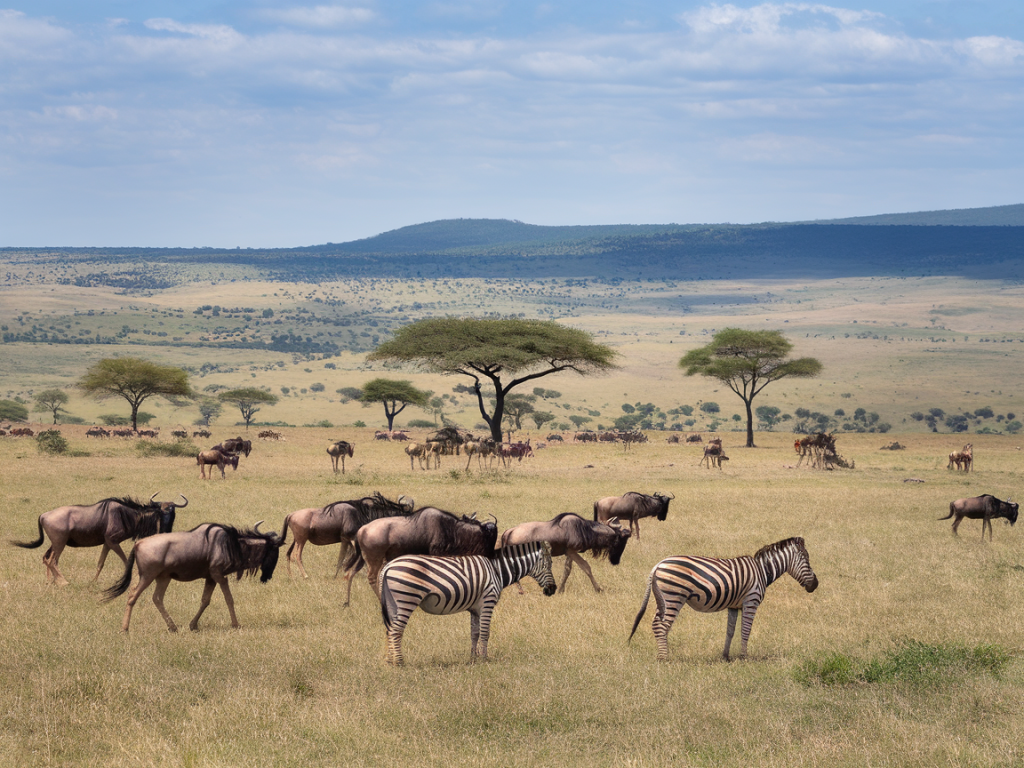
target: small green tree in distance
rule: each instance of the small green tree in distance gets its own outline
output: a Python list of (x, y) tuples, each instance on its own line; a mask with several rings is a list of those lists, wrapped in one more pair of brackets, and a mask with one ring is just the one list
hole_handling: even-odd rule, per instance
[(38, 393), (34, 396), (35, 404), (34, 410), (37, 412), (47, 412), (52, 413), (54, 426), (58, 423), (58, 417), (60, 412), (65, 409), (62, 407), (69, 402), (69, 396), (62, 390), (55, 388), (51, 388)]
[(410, 404), (424, 407), (428, 406), (429, 393), (414, 387), (409, 380), (396, 380), (384, 378), (375, 378), (363, 386), (361, 399), (365, 406), (374, 403), (383, 403), (389, 432), (393, 429), (393, 423), (396, 416)]
[(147, 399), (154, 396), (162, 396), (177, 403), (195, 396), (189, 384), (188, 375), (182, 368), (161, 365), (133, 357), (103, 358), (89, 368), (76, 385), (87, 394), (101, 399), (120, 397), (126, 400), (131, 408), (131, 423), (133, 431), (137, 429), (139, 407)]
[(256, 388), (238, 388), (218, 394), (218, 399), (225, 403), (232, 404), (239, 408), (242, 417), (247, 431), (256, 413), (260, 411), (262, 405), (274, 405), (279, 401), (277, 396), (264, 390)]
[(819, 375), (824, 366), (815, 358), (786, 359), (793, 346), (779, 331), (753, 331), (736, 328), (727, 328), (716, 333), (710, 343), (687, 353), (678, 363), (688, 376), (698, 374), (718, 380), (727, 386), (743, 400), (746, 409), (747, 429), (746, 447), (755, 447), (753, 435), (754, 417), (752, 407), (753, 400), (768, 384), (789, 377), (809, 378)]
[[(480, 412), (495, 441), (501, 441), (506, 396), (516, 387), (554, 373), (572, 371), (584, 375), (612, 370), (616, 353), (610, 347), (595, 342), (589, 333), (560, 325), (553, 321), (529, 320), (518, 318), (489, 319), (469, 318), (430, 318), (397, 329), (393, 338), (384, 342), (367, 356), (367, 360), (396, 364), (413, 364), (435, 373), (463, 375), (472, 378)], [(489, 412), (487, 398), (481, 387), (485, 380), (493, 386), (494, 406)]]

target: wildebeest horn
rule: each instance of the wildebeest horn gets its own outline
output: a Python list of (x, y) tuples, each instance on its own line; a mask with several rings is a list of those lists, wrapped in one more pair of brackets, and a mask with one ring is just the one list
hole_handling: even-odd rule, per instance
[(187, 507), (188, 503), (188, 499), (182, 494), (179, 493), (179, 495), (184, 501), (184, 503), (180, 505), (175, 504), (174, 506), (177, 508), (183, 508)]
[(254, 526), (254, 531), (257, 533), (261, 533), (259, 530), (259, 526), (266, 521), (262, 520), (259, 520)]
[(159, 494), (159, 492), (152, 494), (149, 504), (150, 503), (151, 505), (155, 499)]
[(489, 515), (496, 525), (498, 524), (498, 520), (497, 519), (493, 514), (489, 513)]

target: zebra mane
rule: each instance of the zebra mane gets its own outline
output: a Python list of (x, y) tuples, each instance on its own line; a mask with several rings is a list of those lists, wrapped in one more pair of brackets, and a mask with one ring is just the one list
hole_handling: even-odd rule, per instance
[(765, 546), (758, 550), (753, 557), (758, 561), (776, 554), (781, 554), (787, 552), (792, 549), (795, 549), (806, 556), (807, 552), (803, 537), (792, 537)]

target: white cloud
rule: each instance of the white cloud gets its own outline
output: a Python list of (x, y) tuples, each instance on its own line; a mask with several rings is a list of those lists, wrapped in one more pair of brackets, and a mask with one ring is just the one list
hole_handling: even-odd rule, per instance
[(259, 17), (293, 26), (326, 29), (359, 25), (373, 21), (376, 15), (373, 10), (367, 8), (332, 5), (318, 5), (320, 6), (276, 9), (267, 9), (260, 12)]
[(184, 24), (168, 18), (155, 18), (144, 21), (144, 26), (152, 30), (176, 33), (191, 37), (220, 42), (239, 42), (243, 37), (231, 27), (226, 25), (212, 24)]

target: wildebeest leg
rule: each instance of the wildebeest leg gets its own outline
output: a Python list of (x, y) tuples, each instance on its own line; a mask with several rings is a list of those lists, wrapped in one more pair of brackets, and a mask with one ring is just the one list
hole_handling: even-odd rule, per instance
[(344, 562), (347, 558), (349, 552), (352, 547), (352, 544), (347, 538), (341, 537), (340, 548), (334, 577), (336, 580), (341, 570)]
[(361, 555), (359, 557), (349, 570), (345, 573), (345, 579), (347, 583), (346, 594), (346, 598), (342, 607), (349, 607), (353, 577), (364, 567), (365, 563)]
[(164, 595), (171, 580), (170, 576), (163, 576), (156, 579), (156, 584), (153, 597), (153, 602), (164, 619), (170, 632), (176, 632), (178, 628), (165, 608), (163, 600)]
[(603, 590), (599, 585), (594, 577), (590, 566), (584, 558), (578, 553), (574, 551), (568, 551), (566, 555), (566, 562), (569, 563), (570, 558), (578, 563), (579, 565), (591, 580), (593, 587), (597, 593), (601, 593)]
[(983, 520), (982, 534), (981, 535), (982, 541), (984, 541), (984, 535), (986, 526), (988, 527), (990, 538), (990, 543), (992, 540), (992, 522), (989, 517), (985, 516)]
[(963, 519), (962, 516), (957, 515), (954, 519), (952, 526), (952, 531), (954, 535), (958, 535), (958, 528)]
[(104, 566), (105, 560), (109, 552), (113, 551), (121, 558), (124, 565), (127, 566), (127, 559), (119, 543), (116, 542), (109, 544), (105, 542), (102, 548), (96, 573), (91, 581), (97, 580)]
[[(190, 623), (189, 627), (191, 631), (197, 631), (199, 619), (211, 602), (212, 594), (216, 584), (213, 578), (207, 578), (204, 585), (204, 589), (199, 610)], [(232, 619), (234, 619), (234, 615), (232, 610)]]
[(302, 557), (302, 553), (306, 542), (305, 538), (296, 537), (294, 544), (295, 550), (294, 559), (303, 578), (309, 578), (304, 568)]
[[(153, 580), (140, 574), (140, 579), (134, 591), (132, 591), (128, 598), (122, 624), (122, 632), (128, 632), (133, 608), (136, 602), (152, 581)], [(157, 607), (162, 609), (161, 606)]]
[(64, 577), (58, 567), (59, 559), (65, 546), (65, 542), (51, 542), (51, 546), (47, 551), (43, 558), (44, 562), (53, 578), (53, 582), (59, 586), (65, 586), (69, 584), (68, 580)]
[(565, 556), (563, 579), (558, 588), (558, 593), (564, 592), (565, 585), (571, 572), (573, 561), (568, 550)]
[(728, 610), (727, 631), (724, 649), (723, 652), (723, 657), (727, 662), (729, 659), (729, 653), (732, 640), (734, 635), (737, 618), (739, 611), (738, 609), (730, 608)]

